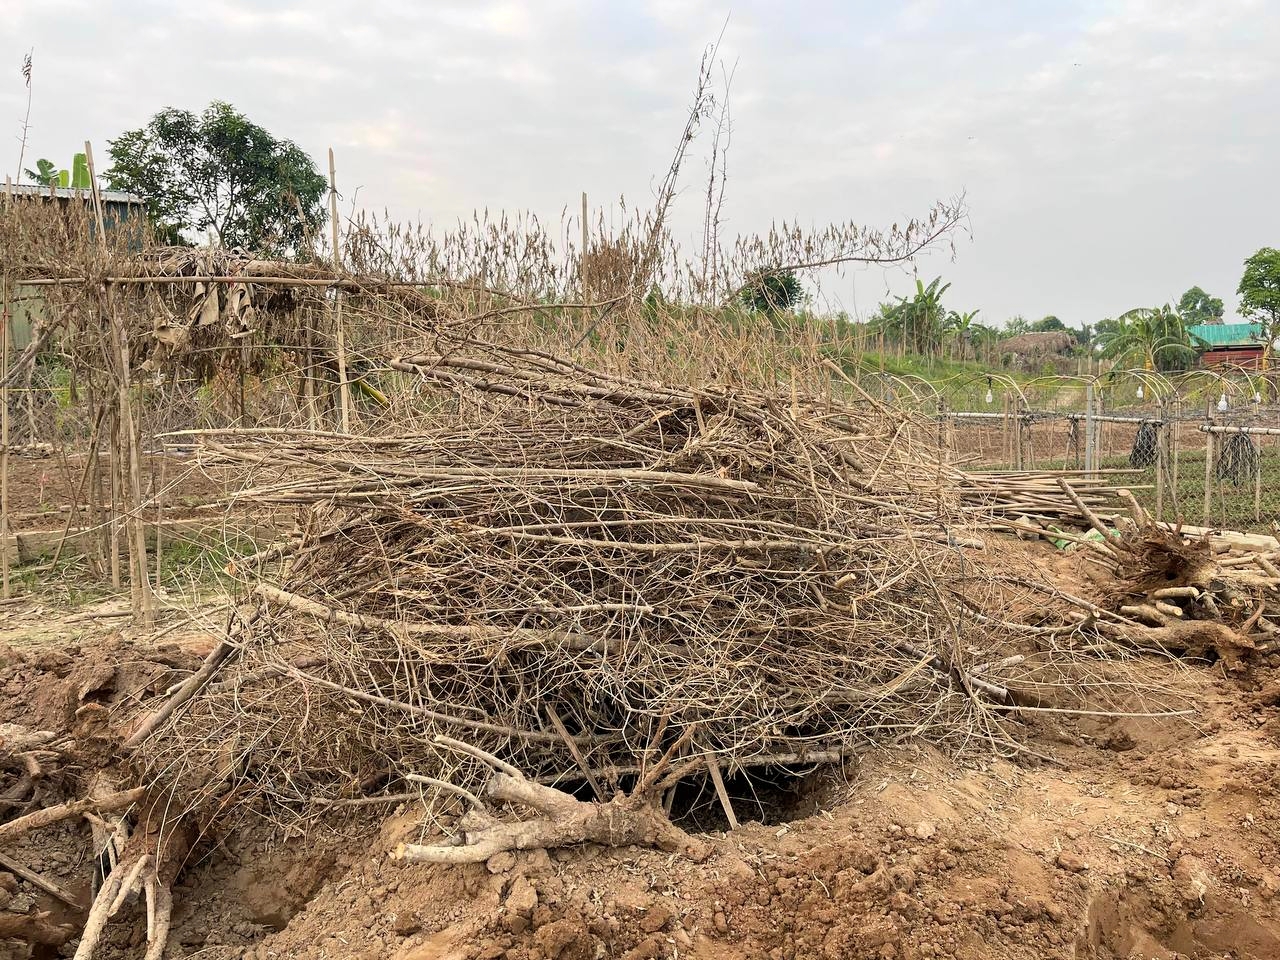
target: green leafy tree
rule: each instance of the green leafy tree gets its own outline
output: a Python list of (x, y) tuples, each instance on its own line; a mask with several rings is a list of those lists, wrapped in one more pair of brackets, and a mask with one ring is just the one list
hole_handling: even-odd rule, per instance
[(1179, 314), (1167, 304), (1156, 308), (1137, 308), (1129, 311), (1114, 320), (1103, 320), (1097, 326), (1097, 338), (1102, 347), (1102, 355), (1117, 362), (1121, 366), (1141, 367), (1147, 370), (1172, 370), (1185, 369), (1193, 363), (1204, 343), (1191, 335)]
[(1053, 315), (1048, 315), (1043, 318), (1030, 324), (1029, 332), (1043, 332), (1062, 331), (1067, 329), (1065, 325), (1060, 319)]
[(1020, 315), (1016, 315), (1005, 322), (1003, 333), (1006, 338), (1021, 335), (1032, 331), (1030, 322)]
[(1200, 286), (1194, 286), (1185, 292), (1179, 300), (1177, 310), (1186, 325), (1209, 324), (1219, 324), (1223, 323), (1224, 307), (1222, 299), (1211, 297)]
[(222, 246), (277, 253), (298, 250), (326, 219), (321, 201), (328, 184), (307, 154), (293, 142), (278, 139), (226, 103), (214, 101), (200, 115), (172, 108), (159, 112), (141, 129), (127, 131), (108, 143), (113, 166), (105, 173), (111, 187), (143, 196), (152, 219), (171, 234), (195, 237), (211, 234)]
[(804, 292), (798, 277), (791, 271), (760, 271), (748, 277), (739, 297), (743, 304), (754, 311), (771, 316), (794, 308), (804, 302)]
[(1280, 336), (1280, 250), (1263, 247), (1245, 261), (1245, 270), (1237, 291), (1240, 297), (1239, 311), (1242, 316), (1261, 325), (1264, 348), (1264, 366), (1268, 363), (1275, 342)]

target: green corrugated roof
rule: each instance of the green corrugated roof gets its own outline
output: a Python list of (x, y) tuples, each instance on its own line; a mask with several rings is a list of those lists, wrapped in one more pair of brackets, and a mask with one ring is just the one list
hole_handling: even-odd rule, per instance
[(1262, 334), (1261, 324), (1251, 323), (1236, 323), (1234, 324), (1206, 324), (1190, 325), (1187, 329), (1194, 336), (1206, 342), (1212, 347), (1245, 346), (1260, 346)]

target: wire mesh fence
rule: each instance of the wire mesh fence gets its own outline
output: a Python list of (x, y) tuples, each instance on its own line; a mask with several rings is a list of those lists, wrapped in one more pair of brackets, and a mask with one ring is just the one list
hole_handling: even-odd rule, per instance
[(1088, 471), (1118, 472), (1145, 508), (1163, 521), (1268, 533), (1280, 522), (1280, 406), (1260, 402), (1206, 413), (1200, 404), (1175, 399), (1145, 408), (1105, 414), (1086, 405), (1078, 411), (1021, 409), (1012, 404), (1002, 411), (941, 411), (936, 415), (945, 423), (949, 446), (957, 461), (977, 470)]
[[(1103, 471), (1115, 474), (1159, 520), (1267, 533), (1280, 521), (1280, 389), (1266, 377), (1201, 371), (1176, 377), (1140, 371), (1091, 377), (1061, 375), (1020, 382), (997, 373), (941, 384), (915, 378), (869, 375), (858, 381), (862, 391), (932, 418), (956, 465), (979, 471)], [(297, 398), (258, 377), (241, 374), (225, 383), (178, 375), (138, 384), (132, 389), (153, 438), (172, 431), (232, 424), (244, 426), (286, 423)], [(27, 379), (9, 390), (10, 449), (39, 455), (94, 446), (96, 429), (76, 391), (84, 391), (59, 364), (36, 364)], [(152, 488), (172, 484), (172, 478), (146, 477)], [(158, 452), (156, 441), (146, 441), (144, 453)]]

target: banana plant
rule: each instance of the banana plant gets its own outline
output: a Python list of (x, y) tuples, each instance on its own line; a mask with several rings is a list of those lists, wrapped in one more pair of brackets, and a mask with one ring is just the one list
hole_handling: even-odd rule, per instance
[(27, 169), (23, 172), (32, 182), (42, 186), (50, 186), (88, 190), (91, 186), (87, 157), (85, 153), (78, 153), (73, 156), (73, 162), (71, 170), (56, 168), (52, 161), (42, 158), (37, 161), (36, 170)]
[(78, 153), (74, 155), (71, 176), (71, 187), (75, 189), (91, 189), (91, 183), (86, 153)]
[(43, 186), (48, 186), (57, 182), (58, 171), (53, 162), (42, 157), (36, 163), (36, 171), (29, 168), (24, 170), (25, 175), (34, 183)]

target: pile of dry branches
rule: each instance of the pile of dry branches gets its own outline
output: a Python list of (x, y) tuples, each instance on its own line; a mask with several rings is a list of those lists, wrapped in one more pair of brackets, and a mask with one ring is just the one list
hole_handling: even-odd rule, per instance
[(408, 436), (360, 437), (278, 430), (223, 430), (196, 437), (204, 463), (240, 465), (251, 480), (243, 500), (303, 507), (296, 536), (240, 565), (254, 587), (236, 628), (177, 710), (139, 735), (148, 769), (188, 809), (267, 799), (271, 810), (307, 811), (421, 783), (471, 791), (484, 780), (495, 756), (533, 780), (623, 784), (650, 774), (660, 754), (673, 769), (833, 762), (868, 744), (916, 739), (946, 747), (1018, 751), (1018, 730), (1004, 719), (1044, 705), (1110, 707), (1117, 680), (1086, 681), (1130, 648), (1086, 630), (1093, 608), (1063, 598), (1047, 583), (987, 573), (959, 495), (960, 481), (925, 428), (870, 400), (853, 404), (763, 392), (693, 391), (605, 375), (547, 355), (492, 349), (397, 361), (431, 387), (450, 387), (469, 411), (465, 424)]

